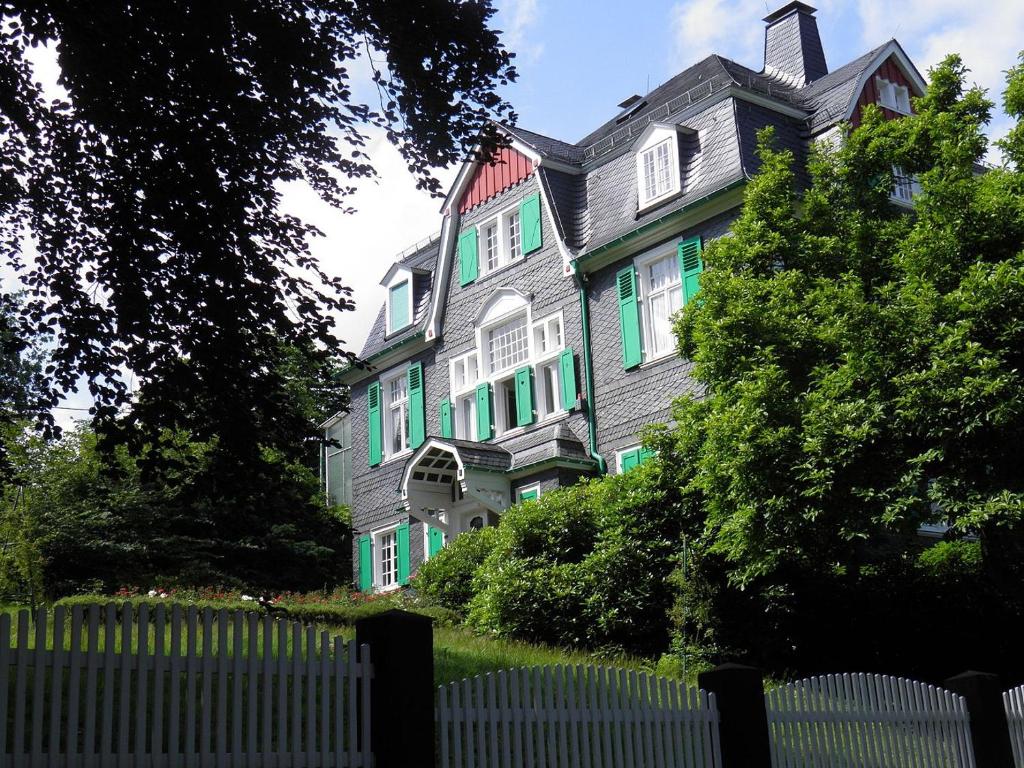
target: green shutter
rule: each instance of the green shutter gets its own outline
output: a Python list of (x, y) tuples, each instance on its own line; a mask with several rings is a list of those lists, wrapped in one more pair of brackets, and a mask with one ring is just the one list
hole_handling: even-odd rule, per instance
[(394, 332), (408, 326), (410, 322), (409, 311), (409, 296), (410, 284), (407, 280), (389, 289), (389, 308), (390, 331)]
[(395, 535), (398, 558), (397, 578), (399, 584), (404, 585), (408, 584), (410, 573), (409, 541), (410, 527), (408, 523), (400, 525), (396, 530)]
[(460, 235), (458, 243), (460, 286), (465, 286), (473, 282), (478, 277), (477, 232), (476, 227), (471, 227)]
[(445, 438), (452, 438), (454, 434), (452, 416), (452, 409), (450, 399), (445, 399), (441, 401), (440, 408), (441, 436)]
[(520, 206), (520, 219), (522, 238), (522, 251), (525, 255), (542, 247), (542, 231), (539, 192), (524, 198)]
[(566, 410), (570, 410), (575, 407), (577, 398), (576, 374), (575, 369), (573, 348), (567, 348), (561, 352), (559, 357), (560, 373), (561, 401), (562, 407)]
[(639, 462), (642, 463), (646, 462), (647, 460), (656, 456), (658, 452), (642, 446), (639, 450)]
[(517, 419), (517, 426), (526, 426), (534, 422), (533, 406), (532, 368), (527, 366), (516, 370), (515, 375), (515, 384)]
[(491, 415), (492, 416), (490, 384), (484, 383), (476, 386), (477, 426), (477, 439), (483, 441), (491, 439), (492, 435)]
[(432, 558), (444, 547), (444, 535), (441, 530), (433, 527), (428, 527), (428, 558)]
[(373, 584), (373, 570), (371, 536), (364, 535), (359, 538), (359, 590), (365, 592), (372, 590)]
[(369, 466), (379, 465), (382, 460), (382, 443), (381, 400), (381, 388), (379, 382), (374, 382), (369, 385), (367, 396), (368, 402), (369, 444)]
[(628, 370), (642, 363), (642, 351), (635, 269), (632, 265), (616, 272), (616, 280), (619, 310), (620, 328), (624, 369)]
[(682, 241), (678, 247), (678, 254), (683, 292), (683, 305), (687, 304), (695, 295), (699, 289), (699, 277), (703, 269), (701, 240), (699, 236)]
[(417, 362), (409, 367), (407, 375), (408, 379), (409, 437), (410, 448), (414, 450), (425, 442), (425, 402), (423, 381), (422, 364)]
[(536, 501), (538, 498), (538, 492), (535, 488), (528, 491), (524, 491), (520, 493), (520, 502), (531, 501)]
[(620, 462), (621, 466), (621, 472), (626, 472), (635, 467), (641, 463), (640, 454), (640, 449), (638, 448), (621, 454)]

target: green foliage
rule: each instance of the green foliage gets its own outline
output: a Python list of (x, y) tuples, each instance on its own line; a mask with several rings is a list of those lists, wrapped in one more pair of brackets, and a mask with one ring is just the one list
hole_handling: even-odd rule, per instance
[[(964, 89), (965, 68), (954, 55), (935, 68), (927, 95), (915, 101), (915, 115), (888, 121), (872, 106), (839, 148), (817, 147), (809, 162), (811, 186), (798, 192), (791, 153), (774, 149), (771, 130), (760, 134), (760, 169), (748, 186), (744, 207), (730, 234), (707, 245), (699, 300), (686, 305), (675, 325), (681, 348), (707, 392), (703, 401), (676, 403), (673, 428), (659, 435), (658, 447), (680, 493), (691, 557), (675, 572), (677, 647), (781, 665), (813, 667), (827, 650), (846, 667), (851, 657), (890, 661), (913, 642), (912, 616), (958, 635), (928, 590), (960, 599), (959, 619), (980, 620), (982, 603), (1003, 617), (1020, 615), (1013, 585), (1019, 582), (1024, 512), (1024, 479), (1017, 459), (1024, 434), (1024, 195), (1018, 127), (1002, 145), (1010, 164), (980, 173), (991, 104), (978, 89)], [(979, 544), (945, 543), (918, 556), (909, 543), (921, 523), (949, 522), (954, 538), (976, 533)], [(918, 177), (922, 189), (911, 210), (891, 203), (895, 165)], [(1006, 110), (1018, 119), (1024, 114), (1024, 66), (1010, 71)], [(891, 611), (895, 616), (888, 649), (866, 638), (864, 626)], [(815, 633), (818, 626), (830, 626), (829, 638)]]
[(543, 494), (539, 500), (511, 508), (498, 528), (493, 548), (478, 571), (473, 583), (474, 595), (470, 602), (469, 623), (479, 630), (501, 636), (566, 646), (649, 654), (663, 650), (667, 644), (669, 591), (667, 580), (677, 546), (678, 526), (671, 489), (666, 491), (658, 481), (661, 463), (654, 459), (628, 473), (590, 481)]
[(447, 609), (464, 613), (473, 594), (473, 579), (478, 569), (493, 549), (497, 531), (496, 527), (486, 527), (479, 530), (463, 532), (429, 560), (420, 566), (415, 577), (415, 589), (432, 602)]

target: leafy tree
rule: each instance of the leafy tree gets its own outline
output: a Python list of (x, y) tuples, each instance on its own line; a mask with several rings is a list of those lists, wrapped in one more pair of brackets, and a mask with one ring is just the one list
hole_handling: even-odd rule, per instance
[[(889, 122), (873, 107), (838, 147), (819, 147), (810, 160), (810, 187), (798, 190), (791, 153), (773, 149), (771, 131), (761, 134), (761, 168), (748, 187), (745, 204), (731, 234), (709, 245), (699, 301), (687, 305), (676, 325), (682, 355), (692, 359), (707, 396), (677, 403), (674, 428), (655, 440), (684, 491), (687, 528), (694, 544), (694, 570), (680, 578), (689, 582), (692, 621), (714, 634), (718, 616), (693, 606), (730, 605), (750, 623), (728, 641), (751, 647), (751, 637), (772, 637), (792, 650), (798, 627), (830, 598), (837, 605), (882, 571), (887, 549), (926, 522), (949, 522), (952, 537), (978, 533), (987, 570), (1008, 599), (1017, 583), (1024, 485), (1019, 458), (1024, 429), (1024, 130), (1020, 123), (1001, 144), (1008, 162), (1000, 168), (981, 169), (991, 105), (981, 90), (964, 88), (966, 70), (955, 55), (933, 70), (927, 95), (915, 101), (915, 115)], [(893, 204), (894, 166), (916, 175), (922, 187), (911, 211)], [(1023, 65), (1010, 72), (1005, 109), (1019, 121), (1024, 112)], [(892, 583), (875, 593), (895, 605)], [(914, 557), (900, 544), (896, 560)]]
[[(0, 248), (30, 292), (23, 318), (51, 338), (54, 354), (46, 370), (55, 392), (68, 392), (83, 376), (96, 403), (94, 417), (104, 439), (133, 439), (136, 454), (167, 430), (186, 430), (196, 442), (215, 441), (239, 473), (266, 448), (279, 451), (313, 436), (316, 425), (297, 418), (280, 358), (282, 344), (315, 359), (345, 355), (333, 314), (353, 308), (348, 289), (324, 273), (310, 255), (308, 239), (319, 234), (311, 224), (280, 211), (282, 183), (304, 181), (332, 205), (343, 207), (350, 180), (374, 173), (364, 149), (369, 128), (384, 129), (428, 191), (439, 190), (427, 170), (462, 158), (487, 117), (513, 116), (494, 90), (516, 76), (509, 55), (488, 23), (493, 13), (489, 0), (396, 3), (383, 0), (235, 0), (211, 4), (146, 0), (128, 3), (2, 2), (0, 77), (5, 84), (0, 114)], [(41, 45), (54, 46), (65, 96), (55, 98), (34, 81), (26, 52)], [(361, 53), (370, 61), (381, 104), (373, 108), (354, 100), (352, 68)], [(144, 382), (147, 394), (124, 419), (117, 411), (131, 401), (125, 370)], [(30, 264), (22, 255), (28, 235), (38, 254)], [(258, 477), (232, 475), (247, 485)]]
[(45, 386), (42, 377), (43, 353), (38, 338), (19, 320), (20, 296), (0, 294), (0, 485), (10, 479), (10, 466), (7, 453), (7, 446), (26, 425), (46, 407)]

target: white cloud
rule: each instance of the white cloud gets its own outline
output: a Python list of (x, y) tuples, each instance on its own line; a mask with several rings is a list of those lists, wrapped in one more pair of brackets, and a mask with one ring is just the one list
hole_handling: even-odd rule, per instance
[[(311, 242), (312, 252), (327, 273), (340, 278), (344, 284), (352, 288), (356, 309), (340, 316), (338, 334), (345, 342), (345, 348), (358, 353), (385, 299), (385, 292), (379, 283), (399, 252), (439, 231), (441, 226), (440, 200), (416, 188), (415, 180), (398, 151), (378, 132), (368, 145), (367, 152), (379, 178), (360, 180), (355, 183), (356, 191), (347, 201), (358, 210), (352, 214), (345, 214), (326, 204), (306, 185), (295, 183), (285, 187), (282, 204), (284, 210), (316, 225), (326, 235)], [(445, 190), (454, 180), (456, 169), (442, 169), (436, 173)]]
[(750, 4), (739, 0), (689, 0), (675, 4), (670, 11), (670, 21), (673, 33), (674, 49), (673, 74), (701, 60), (712, 53), (717, 53), (757, 70), (763, 62), (764, 29), (756, 14), (750, 13)]
[(538, 0), (506, 0), (498, 5), (498, 26), (504, 29), (503, 42), (509, 50), (516, 53), (518, 62), (532, 64), (539, 60), (543, 53), (543, 43), (539, 41), (533, 31), (540, 16)]

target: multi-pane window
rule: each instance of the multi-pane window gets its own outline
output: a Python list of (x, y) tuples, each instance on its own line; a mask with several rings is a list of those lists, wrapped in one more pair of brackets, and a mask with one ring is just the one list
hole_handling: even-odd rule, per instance
[(386, 384), (387, 408), (385, 414), (385, 444), (387, 455), (393, 455), (401, 452), (409, 447), (409, 419), (408, 396), (408, 378), (403, 374), (389, 380)]
[(563, 349), (561, 316), (559, 315), (534, 323), (534, 334), (535, 354), (542, 356)]
[(526, 316), (520, 315), (486, 332), (489, 366), (489, 373), (494, 374), (508, 369), (529, 360), (529, 351)]
[(880, 77), (875, 79), (879, 95), (879, 104), (884, 107), (897, 111), (909, 114), (911, 110), (909, 89), (905, 86), (901, 86), (886, 79)]
[(398, 561), (396, 547), (396, 535), (394, 530), (380, 535), (378, 539), (380, 578), (379, 582), (382, 588), (387, 588), (397, 583), (398, 577)]
[(500, 212), (493, 219), (479, 226), (479, 248), (481, 255), (480, 264), (485, 274), (505, 266), (523, 257), (522, 244), (522, 230), (519, 206)]
[(915, 196), (920, 193), (920, 185), (915, 176), (906, 172), (898, 166), (893, 166), (894, 183), (894, 188), (891, 197), (897, 201), (904, 203), (912, 203)]
[(535, 380), (537, 391), (537, 409), (539, 418), (543, 419), (562, 410), (561, 402), (560, 373), (560, 366), (558, 360), (537, 366)]
[(479, 380), (478, 352), (473, 352), (451, 360), (451, 388), (454, 404), (454, 432), (457, 439), (476, 440), (476, 407), (475, 388)]
[(669, 192), (672, 186), (671, 179), (671, 154), (670, 141), (666, 140), (646, 150), (642, 154), (644, 202), (649, 201), (659, 197)]
[(349, 418), (346, 414), (326, 429), (326, 438), (338, 445), (326, 445), (325, 450), (325, 470), (326, 490), (330, 503), (352, 505), (351, 423)]
[(513, 261), (519, 258), (522, 254), (520, 215), (518, 210), (509, 213), (506, 217), (507, 239), (508, 246), (509, 260)]
[(671, 318), (682, 306), (682, 284), (678, 256), (674, 253), (667, 255), (645, 263), (639, 269), (641, 280), (642, 300), (641, 309), (644, 320), (645, 332), (647, 343), (645, 351), (650, 359), (672, 351), (675, 346)]
[(481, 238), (483, 246), (483, 251), (487, 271), (495, 270), (500, 264), (501, 253), (500, 250), (498, 222), (496, 220), (484, 226), (481, 230)]

